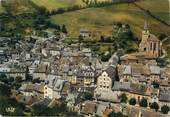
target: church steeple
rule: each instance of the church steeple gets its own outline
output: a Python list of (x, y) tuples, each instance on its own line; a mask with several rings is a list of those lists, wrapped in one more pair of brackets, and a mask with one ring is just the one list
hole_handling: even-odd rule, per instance
[(145, 21), (144, 26), (144, 30), (146, 31), (150, 30), (148, 28), (148, 25), (147, 21)]

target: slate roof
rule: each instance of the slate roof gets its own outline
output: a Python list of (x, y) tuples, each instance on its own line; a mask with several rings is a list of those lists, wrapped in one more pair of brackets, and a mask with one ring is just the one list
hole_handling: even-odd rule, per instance
[(50, 88), (51, 88), (56, 91), (61, 91), (63, 88), (65, 81), (56, 77), (55, 77), (53, 78), (52, 78), (47, 81), (48, 83), (47, 87), (48, 86)]
[(137, 94), (146, 95), (147, 87), (146, 85), (143, 85), (131, 83), (130, 88), (131, 86), (130, 92)]
[(159, 100), (162, 101), (166, 102), (170, 102), (170, 94), (168, 93), (160, 93)]
[(160, 41), (155, 35), (151, 34), (150, 34), (148, 38), (148, 41), (160, 42)]
[(116, 67), (112, 66), (110, 66), (105, 70), (109, 77), (115, 79), (116, 71)]
[(131, 68), (132, 75), (139, 75), (137, 74), (142, 75), (140, 74), (145, 75), (149, 75), (150, 73), (150, 69), (146, 66), (142, 64), (133, 64), (132, 63)]
[(160, 67), (158, 66), (150, 66), (150, 68), (151, 74), (160, 75), (161, 71)]
[(98, 97), (99, 100), (107, 101), (112, 102), (120, 102), (120, 101), (117, 94), (111, 91), (107, 91), (105, 92), (101, 92)]
[(112, 89), (115, 91), (129, 91), (131, 89), (130, 84), (132, 83), (128, 82), (120, 82), (116, 81), (115, 80), (114, 85)]
[(93, 68), (88, 68), (86, 69), (78, 69), (77, 73), (76, 74), (77, 77), (95, 77), (95, 70), (91, 69)]

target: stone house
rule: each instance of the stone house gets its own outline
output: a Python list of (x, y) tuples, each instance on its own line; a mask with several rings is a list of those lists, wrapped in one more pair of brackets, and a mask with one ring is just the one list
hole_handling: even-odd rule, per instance
[(62, 80), (59, 76), (57, 77), (56, 77), (46, 80), (46, 85), (44, 87), (44, 98), (55, 99), (60, 99), (62, 97), (62, 93), (61, 95), (65, 82), (65, 80)]
[(92, 68), (88, 66), (86, 70), (86, 67), (85, 69), (81, 69), (81, 68), (77, 71), (76, 76), (76, 82), (79, 84), (81, 84), (85, 86), (89, 86), (94, 84), (95, 74), (95, 69), (92, 69)]

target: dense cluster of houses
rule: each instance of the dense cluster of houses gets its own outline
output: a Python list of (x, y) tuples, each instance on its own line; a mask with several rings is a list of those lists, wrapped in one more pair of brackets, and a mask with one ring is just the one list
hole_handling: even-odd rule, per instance
[[(75, 44), (67, 45), (64, 41), (65, 36), (61, 35), (60, 40), (56, 40), (52, 34), (51, 38), (39, 38), (37, 41), (35, 37), (27, 37), (25, 41), (20, 41), (14, 45), (16, 49), (12, 49), (8, 46), (0, 47), (0, 73), (15, 78), (20, 77), (24, 83), (17, 89), (12, 89), (12, 94), (11, 96), (17, 99), (17, 101), (25, 103), (28, 107), (38, 103), (43, 103), (48, 106), (52, 106), (58, 101), (56, 100), (64, 99), (69, 109), (87, 116), (91, 115), (106, 116), (114, 110), (116, 112), (121, 112), (125, 105), (120, 102), (120, 95), (124, 93), (127, 95), (128, 99), (135, 98), (139, 102), (144, 96), (148, 101), (148, 103), (157, 102), (160, 107), (164, 105), (170, 106), (170, 66), (162, 67), (158, 66), (155, 58), (162, 56), (162, 47), (161, 42), (153, 35), (149, 31), (146, 26), (142, 34), (142, 40), (139, 48), (139, 52), (125, 55), (120, 57), (115, 53), (108, 62), (101, 62), (97, 56), (88, 48), (80, 47), (80, 44)], [(134, 115), (134, 117), (141, 117), (142, 115), (146, 115), (146, 117), (157, 117), (161, 115), (153, 114), (153, 111), (140, 109), (129, 106), (125, 108), (125, 114), (130, 115)], [(92, 100), (81, 100), (85, 91), (93, 95)], [(80, 34), (84, 37), (89, 36), (88, 31), (82, 30)], [(0, 39), (4, 45), (11, 41), (10, 39)], [(159, 83), (159, 87), (154, 88), (153, 82)], [(27, 82), (28, 76), (32, 78), (32, 81)], [(29, 41), (34, 39), (35, 41)], [(135, 110), (137, 112), (133, 114)]]

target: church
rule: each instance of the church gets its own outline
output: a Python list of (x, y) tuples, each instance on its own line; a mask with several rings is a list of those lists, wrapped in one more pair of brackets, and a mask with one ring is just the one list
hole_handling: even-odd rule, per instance
[(133, 63), (143, 62), (141, 63), (145, 62), (144, 61), (156, 59), (156, 58), (161, 57), (163, 52), (162, 47), (162, 43), (155, 35), (151, 34), (148, 28), (148, 26), (147, 22), (145, 22), (143, 32), (142, 30), (142, 34), (141, 43), (140, 41), (138, 52), (133, 53), (129, 54), (127, 54), (123, 56), (120, 57), (121, 63), (126, 63), (124, 64)]
[(154, 35), (149, 32), (148, 26), (147, 22), (145, 22), (144, 29), (142, 32), (142, 38), (141, 42), (139, 46), (139, 53), (143, 54), (147, 57), (145, 58), (152, 58), (152, 59), (160, 57), (162, 54), (162, 44), (160, 40)]

